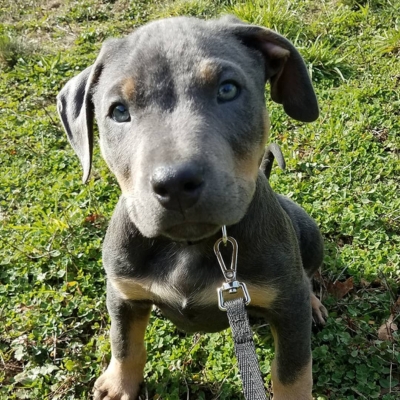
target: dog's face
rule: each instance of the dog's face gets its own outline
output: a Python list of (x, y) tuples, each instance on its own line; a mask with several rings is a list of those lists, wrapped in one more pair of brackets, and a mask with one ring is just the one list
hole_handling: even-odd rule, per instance
[(174, 239), (197, 240), (215, 233), (223, 224), (230, 225), (238, 222), (243, 216), (253, 196), (259, 162), (262, 155), (267, 133), (267, 118), (264, 103), (264, 74), (258, 72), (262, 54), (253, 54), (229, 35), (210, 32), (210, 24), (183, 19), (178, 23), (171, 19), (157, 22), (144, 27), (125, 39), (108, 44), (112, 56), (99, 77), (93, 98), (99, 128), (102, 152), (109, 166), (116, 176), (126, 198), (132, 220), (144, 235), (152, 237), (162, 234)]
[(59, 111), (71, 142), (78, 154), (84, 167), (86, 178), (90, 170), (93, 110), (99, 127), (102, 155), (117, 178), (127, 202), (131, 219), (145, 237), (156, 237), (162, 235), (177, 240), (194, 241), (213, 235), (223, 225), (233, 225), (243, 218), (254, 194), (258, 168), (267, 138), (269, 121), (264, 102), (264, 88), (266, 80), (270, 80), (273, 98), (282, 103), (289, 114), (300, 120), (314, 120), (318, 114), (317, 103), (302, 60), (292, 45), (280, 36), (266, 29), (243, 24), (232, 18), (227, 17), (214, 21), (204, 21), (191, 18), (173, 18), (150, 23), (125, 38), (106, 42), (95, 64), (70, 81), (59, 95)]

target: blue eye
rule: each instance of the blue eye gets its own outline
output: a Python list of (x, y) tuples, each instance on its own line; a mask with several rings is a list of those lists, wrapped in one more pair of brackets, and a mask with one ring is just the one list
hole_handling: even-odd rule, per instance
[(233, 82), (229, 81), (226, 81), (221, 84), (218, 89), (217, 99), (221, 102), (224, 102), (233, 100), (238, 96), (239, 92), (239, 88), (237, 84)]
[(113, 120), (119, 123), (127, 122), (131, 119), (129, 111), (123, 104), (119, 103), (117, 103), (112, 107), (111, 112), (111, 116)]

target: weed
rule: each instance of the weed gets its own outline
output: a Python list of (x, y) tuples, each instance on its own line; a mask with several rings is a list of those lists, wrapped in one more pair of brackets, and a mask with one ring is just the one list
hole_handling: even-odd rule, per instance
[(385, 31), (385, 36), (376, 38), (377, 52), (381, 54), (390, 54), (395, 55), (400, 52), (400, 26), (386, 32)]
[(34, 49), (23, 42), (21, 40), (4, 35), (0, 35), (0, 64), (11, 69), (19, 60), (23, 60), (30, 56), (34, 51)]
[[(300, 203), (317, 221), (324, 235), (326, 250), (324, 266), (315, 284), (330, 314), (327, 325), (313, 336), (314, 395), (318, 400), (369, 399), (395, 400), (399, 398), (400, 364), (399, 336), (400, 292), (400, 198), (400, 152), (398, 41), (398, 18), (400, 3), (395, 1), (273, 0), (268, 2), (237, 0), (202, 1), (98, 0), (38, 1), (4, 0), (0, 6), (1, 66), (0, 81), (0, 399), (88, 399), (96, 378), (109, 361), (109, 321), (105, 306), (105, 279), (101, 263), (101, 242), (120, 191), (95, 147), (93, 180), (82, 187), (79, 162), (70, 147), (56, 115), (55, 96), (66, 81), (92, 63), (103, 39), (110, 36), (120, 36), (151, 19), (185, 14), (207, 18), (230, 12), (248, 22), (275, 28), (294, 42), (304, 57), (315, 84), (321, 108), (321, 118), (314, 124), (299, 124), (289, 119), (278, 104), (268, 103), (271, 120), (271, 141), (281, 144), (287, 163), (286, 173), (275, 168), (270, 180), (273, 188)], [(147, 399), (242, 399), (230, 332), (193, 336), (180, 333), (169, 321), (154, 312), (146, 334), (148, 360), (145, 371)], [(257, 324), (253, 328), (266, 385), (270, 391), (270, 363), (273, 358), (273, 343), (268, 326)]]
[(272, 0), (267, 2), (260, 0), (255, 1), (239, 1), (224, 10), (235, 15), (246, 22), (262, 26), (268, 27), (277, 31), (283, 35), (289, 36), (292, 41), (300, 34), (303, 27), (303, 23), (299, 17), (299, 7), (288, 0)]
[(206, 18), (215, 17), (218, 15), (218, 10), (220, 9), (218, 3), (211, 0), (178, 0), (180, 1), (167, 2), (166, 6), (160, 10), (159, 16), (161, 17), (178, 16), (183, 15), (190, 16), (194, 16), (206, 19)]

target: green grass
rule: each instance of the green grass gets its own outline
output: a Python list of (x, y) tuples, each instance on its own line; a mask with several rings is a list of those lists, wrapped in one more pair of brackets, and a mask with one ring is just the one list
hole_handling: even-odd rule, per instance
[[(193, 15), (209, 18), (229, 12), (249, 22), (273, 27), (294, 42), (305, 58), (320, 100), (321, 118), (313, 124), (301, 124), (289, 119), (278, 105), (269, 102), (272, 123), (270, 140), (280, 144), (286, 157), (287, 171), (274, 170), (270, 180), (274, 189), (295, 199), (316, 219), (324, 235), (326, 247), (325, 265), (316, 283), (330, 314), (326, 327), (313, 335), (314, 375), (314, 394), (316, 399), (398, 399), (400, 395), (400, 345), (397, 331), (389, 339), (377, 334), (379, 329), (392, 314), (395, 324), (400, 325), (400, 254), (400, 135), (399, 26), (400, 5), (398, 1), (306, 0), (236, 1), (232, 0), (170, 1), (87, 0), (74, 1), (4, 0), (0, 6), (0, 367), (0, 399), (87, 399), (95, 380), (109, 360), (109, 321), (105, 306), (105, 281), (101, 263), (101, 244), (107, 224), (119, 195), (119, 188), (95, 149), (94, 178), (85, 186), (81, 184), (81, 169), (56, 116), (55, 96), (66, 81), (92, 62), (104, 38), (123, 35), (147, 21), (164, 16)], [(229, 331), (210, 335), (183, 335), (162, 317), (153, 315), (146, 336), (149, 358), (146, 368), (146, 386), (141, 398), (162, 399), (242, 399)], [(270, 362), (273, 357), (272, 340), (267, 326), (255, 325), (255, 339), (267, 387), (270, 383)], [(331, 288), (335, 281), (343, 282), (352, 276), (355, 287), (341, 299), (334, 297)]]

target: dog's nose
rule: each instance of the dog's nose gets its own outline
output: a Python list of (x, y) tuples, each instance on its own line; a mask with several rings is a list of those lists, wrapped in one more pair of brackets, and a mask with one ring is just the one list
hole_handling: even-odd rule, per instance
[(188, 163), (175, 166), (161, 166), (156, 168), (153, 173), (150, 180), (152, 188), (158, 201), (168, 210), (183, 211), (194, 205), (198, 200), (203, 189), (204, 185), (203, 168), (193, 163)]

